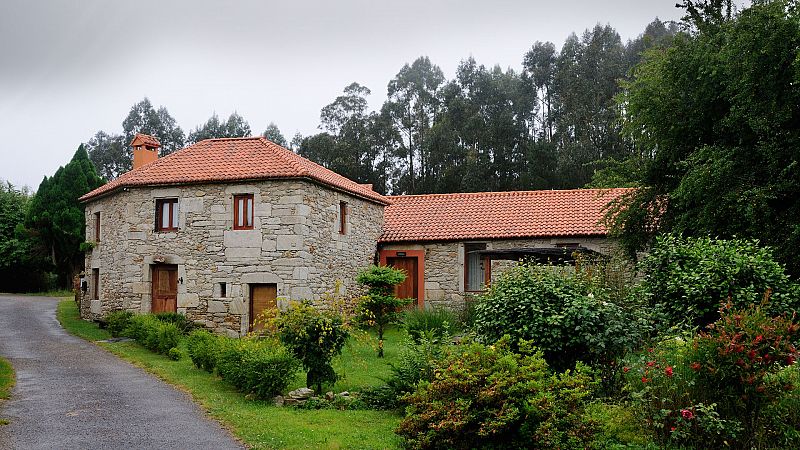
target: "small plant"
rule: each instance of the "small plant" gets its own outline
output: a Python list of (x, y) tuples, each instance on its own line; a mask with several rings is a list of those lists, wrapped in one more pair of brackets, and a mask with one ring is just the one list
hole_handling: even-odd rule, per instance
[(508, 337), (494, 344), (489, 346), (476, 343), (452, 347), (439, 365), (432, 381), (420, 383), (416, 391), (405, 399), (408, 403), (406, 414), (397, 431), (406, 440), (409, 447), (421, 449), (448, 448), (486, 448), (503, 449), (530, 448), (533, 443), (536, 448), (586, 449), (592, 440), (595, 425), (584, 420), (585, 401), (589, 398), (593, 380), (581, 364), (575, 372), (551, 374), (541, 352), (535, 350), (526, 342), (520, 343), (520, 354), (511, 350)]
[(217, 342), (220, 338), (205, 330), (195, 330), (187, 337), (187, 348), (190, 358), (195, 366), (210, 373), (213, 371), (216, 366), (217, 355), (219, 346)]
[(179, 313), (173, 312), (162, 312), (154, 314), (154, 317), (163, 322), (168, 323), (172, 323), (176, 325), (183, 335), (187, 335), (195, 328), (195, 324), (191, 321), (187, 319), (185, 315)]
[(361, 323), (376, 328), (378, 333), (378, 357), (384, 357), (383, 341), (385, 328), (389, 324), (397, 322), (399, 318), (398, 309), (410, 303), (412, 299), (399, 299), (393, 295), (394, 287), (406, 280), (406, 275), (403, 271), (386, 266), (377, 266), (373, 265), (360, 273), (355, 280), (360, 284), (366, 286), (368, 290), (366, 296), (359, 306), (358, 316)]
[(80, 251), (85, 253), (87, 252), (91, 252), (97, 245), (95, 242), (91, 241), (87, 241), (80, 243), (79, 248)]
[(217, 346), (217, 369), (221, 377), (242, 392), (250, 394), (259, 399), (268, 399), (283, 392), (294, 378), (296, 372), (300, 365), (299, 361), (291, 355), (285, 347), (273, 339), (252, 339), (248, 338), (234, 339), (221, 337), (215, 341)]
[(322, 384), (334, 384), (338, 378), (331, 364), (332, 358), (341, 353), (342, 348), (349, 335), (340, 316), (334, 312), (326, 311), (321, 311), (308, 304), (302, 303), (292, 303), (286, 311), (279, 314), (275, 320), (278, 336), (280, 340), (302, 364), (307, 373), (306, 384), (309, 388), (316, 388), (317, 392), (322, 392)]
[(168, 351), (167, 356), (171, 359), (175, 361), (177, 361), (181, 359), (183, 355), (182, 356), (182, 352), (176, 347), (173, 347)]
[(121, 336), (129, 325), (134, 313), (130, 311), (126, 311), (115, 311), (110, 313), (106, 316), (107, 328), (113, 337), (117, 337)]
[(415, 309), (405, 312), (403, 319), (403, 327), (407, 332), (413, 341), (418, 343), (420, 339), (427, 335), (437, 339), (441, 339), (449, 337), (455, 332), (458, 324), (458, 319), (454, 313), (444, 308), (438, 308), (434, 309)]
[(146, 348), (154, 352), (167, 355), (170, 350), (178, 345), (181, 337), (181, 332), (177, 326), (173, 323), (166, 323), (159, 320), (153, 315), (135, 315), (130, 321), (124, 333), (125, 335), (134, 339)]

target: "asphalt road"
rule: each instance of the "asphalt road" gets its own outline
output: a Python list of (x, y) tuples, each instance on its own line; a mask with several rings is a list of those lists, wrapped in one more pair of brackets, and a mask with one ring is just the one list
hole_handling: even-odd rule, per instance
[(215, 422), (208, 419), (187, 395), (92, 344), (70, 335), (62, 329), (55, 317), (57, 300), (51, 298), (0, 296), (0, 355), (11, 361), (18, 377), (11, 399), (0, 405), (0, 418), (11, 420), (8, 425), (0, 425), (0, 449), (217, 449), (237, 449), (243, 447)]

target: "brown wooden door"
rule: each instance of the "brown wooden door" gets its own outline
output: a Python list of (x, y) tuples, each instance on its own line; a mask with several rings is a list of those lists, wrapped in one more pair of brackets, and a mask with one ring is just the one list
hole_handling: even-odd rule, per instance
[(277, 308), (277, 284), (250, 284), (249, 331), (259, 331), (264, 328), (263, 315), (264, 311)]
[(151, 313), (168, 312), (177, 312), (177, 266), (171, 265), (155, 265), (152, 269), (152, 300)]
[(399, 298), (414, 298), (413, 305), (417, 307), (419, 303), (418, 288), (418, 279), (417, 275), (418, 267), (418, 261), (416, 257), (387, 257), (387, 265), (405, 271), (407, 276), (404, 282), (395, 288), (395, 296)]

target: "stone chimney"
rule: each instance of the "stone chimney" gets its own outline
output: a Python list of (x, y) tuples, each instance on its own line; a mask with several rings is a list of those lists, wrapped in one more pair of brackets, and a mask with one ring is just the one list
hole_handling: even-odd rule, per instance
[(154, 136), (138, 133), (137, 133), (130, 144), (133, 149), (133, 171), (158, 159), (158, 150), (160, 147), (160, 142)]

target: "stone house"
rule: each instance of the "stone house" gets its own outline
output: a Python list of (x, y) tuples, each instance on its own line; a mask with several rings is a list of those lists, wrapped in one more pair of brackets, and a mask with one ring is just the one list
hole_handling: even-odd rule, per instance
[(374, 261), (377, 241), (382, 233), (383, 209), (390, 201), (368, 187), (349, 180), (263, 138), (215, 139), (202, 141), (163, 158), (157, 158), (158, 140), (141, 134), (133, 140), (134, 169), (79, 199), (85, 203), (87, 241), (95, 242), (94, 248), (86, 254), (85, 266), (88, 285), (81, 302), (81, 316), (93, 320), (120, 309), (142, 312), (178, 311), (216, 331), (238, 336), (257, 326), (253, 319), (264, 310), (277, 305), (278, 299), (313, 299), (332, 289), (339, 279), (349, 290), (358, 271)]
[(524, 259), (555, 262), (569, 260), (575, 250), (609, 255), (614, 243), (608, 237), (603, 221), (608, 203), (630, 189), (578, 189), (569, 190), (495, 192), (390, 196), (391, 204), (386, 207), (384, 217), (384, 231), (379, 242), (379, 262), (405, 268), (410, 276), (399, 289), (404, 296), (415, 298), (418, 305), (433, 307), (463, 308), (466, 297), (482, 292), (495, 276), (504, 269)]
[(277, 307), (287, 300), (318, 300), (337, 285), (345, 292), (353, 292), (356, 272), (377, 261), (404, 269), (410, 276), (397, 292), (399, 296), (414, 298), (418, 307), (444, 306), (461, 309), (468, 294), (481, 291), (497, 272), (524, 257), (583, 249), (606, 253), (612, 246), (601, 223), (605, 205), (626, 190), (538, 191), (399, 196), (383, 196), (364, 185), (353, 182), (263, 138), (207, 139), (160, 159), (157, 155), (159, 142), (151, 136), (138, 135), (132, 140), (134, 169), (81, 198), (86, 210), (86, 237), (95, 247), (86, 253), (86, 289), (81, 298), (81, 316), (87, 320), (98, 319), (115, 310), (143, 312), (177, 311), (217, 332), (238, 336), (258, 327), (255, 317), (266, 309)]

